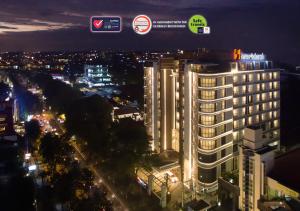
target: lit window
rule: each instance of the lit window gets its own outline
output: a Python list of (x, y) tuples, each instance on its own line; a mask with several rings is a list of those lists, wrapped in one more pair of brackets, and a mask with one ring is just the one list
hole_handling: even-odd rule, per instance
[(246, 82), (246, 75), (243, 75), (242, 78), (243, 82)]
[(206, 100), (211, 100), (215, 99), (215, 91), (211, 90), (207, 90), (203, 91), (200, 91), (200, 98)]
[(215, 87), (216, 85), (216, 78), (210, 78), (202, 77), (204, 78), (199, 78), (199, 86), (204, 87)]
[(215, 140), (200, 140), (199, 146), (201, 149), (210, 150), (215, 149), (216, 145), (216, 144)]
[(203, 112), (214, 112), (215, 110), (215, 104), (213, 103), (200, 103), (200, 111)]
[(244, 97), (246, 96), (242, 97), (242, 103), (245, 104), (246, 104), (246, 97)]
[(233, 115), (236, 116), (238, 115), (238, 109), (234, 109), (233, 111)]
[(248, 124), (252, 124), (252, 117), (248, 117)]
[(236, 74), (233, 78), (233, 80), (236, 84), (238, 81), (238, 76)]
[(258, 91), (259, 93), (260, 89), (260, 84), (257, 84), (256, 87), (256, 91)]
[(238, 87), (234, 87), (234, 94), (237, 95), (239, 94), (239, 88)]
[(246, 93), (246, 86), (243, 86), (242, 88), (242, 92), (243, 94)]
[(238, 126), (238, 121), (234, 121), (233, 123), (234, 129), (236, 129), (240, 126)]
[(210, 138), (215, 136), (215, 128), (200, 128), (200, 136), (207, 138)]
[(213, 125), (215, 121), (215, 116), (203, 115), (201, 115), (200, 118), (200, 123), (204, 125)]
[(236, 98), (233, 99), (233, 104), (236, 105), (238, 104), (238, 99)]
[(253, 74), (249, 74), (248, 77), (249, 82), (252, 82), (253, 80)]

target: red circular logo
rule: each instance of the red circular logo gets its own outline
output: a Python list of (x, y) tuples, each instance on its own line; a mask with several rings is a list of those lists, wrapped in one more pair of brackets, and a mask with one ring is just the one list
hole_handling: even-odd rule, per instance
[(152, 27), (152, 22), (150, 18), (148, 16), (144, 15), (139, 15), (135, 17), (132, 23), (133, 30), (138, 34), (143, 35), (149, 33)]

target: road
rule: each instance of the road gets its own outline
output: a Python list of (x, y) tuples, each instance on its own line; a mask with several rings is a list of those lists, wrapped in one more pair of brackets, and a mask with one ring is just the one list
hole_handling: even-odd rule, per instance
[(88, 165), (86, 162), (86, 156), (80, 149), (74, 141), (71, 141), (71, 145), (79, 156), (79, 161), (84, 162), (94, 174), (96, 177), (96, 183), (100, 183), (107, 189), (108, 193), (108, 198), (113, 202), (113, 206), (114, 210), (130, 211), (129, 210), (127, 206), (123, 200), (119, 197), (117, 193), (106, 181), (101, 175), (98, 169), (96, 168), (92, 165)]

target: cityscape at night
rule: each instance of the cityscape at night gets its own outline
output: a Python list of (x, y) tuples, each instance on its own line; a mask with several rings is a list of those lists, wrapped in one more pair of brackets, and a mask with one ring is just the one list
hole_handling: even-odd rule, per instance
[(32, 0), (0, 1), (0, 211), (300, 211), (300, 27), (300, 0), (197, 0), (127, 0), (123, 1), (93, 0), (38, 1)]

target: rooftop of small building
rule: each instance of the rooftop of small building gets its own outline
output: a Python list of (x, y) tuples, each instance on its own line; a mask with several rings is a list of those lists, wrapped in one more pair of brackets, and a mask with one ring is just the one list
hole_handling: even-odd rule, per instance
[(114, 110), (114, 114), (117, 115), (122, 115), (135, 113), (139, 113), (139, 112), (138, 108), (134, 107), (125, 106), (121, 107), (118, 109)]
[(189, 202), (185, 205), (188, 207), (193, 210), (197, 211), (204, 210), (208, 209), (210, 206), (206, 201), (202, 200), (193, 200)]
[(273, 179), (285, 186), (300, 193), (300, 148), (298, 148), (284, 154), (280, 156), (276, 157), (273, 169), (270, 172), (268, 176)]
[(260, 154), (261, 155), (275, 150), (276, 148), (277, 150), (277, 146), (265, 146), (261, 148), (256, 151), (256, 153)]

